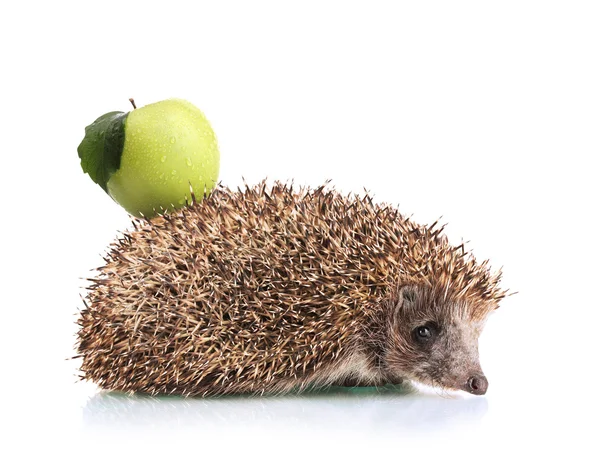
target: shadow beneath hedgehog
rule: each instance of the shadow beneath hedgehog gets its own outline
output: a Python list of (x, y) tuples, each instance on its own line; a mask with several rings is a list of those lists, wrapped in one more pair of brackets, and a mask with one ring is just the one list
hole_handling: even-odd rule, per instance
[(91, 428), (106, 427), (117, 430), (125, 428), (148, 427), (172, 428), (191, 427), (204, 430), (221, 426), (244, 426), (250, 424), (257, 426), (292, 426), (296, 429), (304, 427), (307, 431), (328, 427), (351, 429), (393, 429), (394, 433), (413, 432), (417, 429), (442, 429), (479, 422), (487, 411), (487, 400), (483, 397), (461, 397), (428, 393), (415, 393), (415, 389), (399, 386), (379, 387), (333, 387), (282, 396), (228, 396), (213, 398), (199, 398), (175, 396), (153, 396), (107, 392), (100, 392), (89, 399), (83, 411), (84, 426)]

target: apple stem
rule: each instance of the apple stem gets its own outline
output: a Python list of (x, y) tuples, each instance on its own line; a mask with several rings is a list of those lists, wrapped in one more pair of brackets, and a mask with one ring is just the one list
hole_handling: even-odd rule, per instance
[(134, 109), (137, 109), (137, 107), (133, 98), (129, 98), (129, 100), (132, 105)]

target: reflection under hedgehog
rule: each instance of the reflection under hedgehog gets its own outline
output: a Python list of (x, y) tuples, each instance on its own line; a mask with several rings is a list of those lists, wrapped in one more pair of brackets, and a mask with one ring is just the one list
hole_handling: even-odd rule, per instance
[(499, 288), (500, 272), (492, 274), (486, 262), (479, 263), (460, 246), (451, 246), (439, 226), (421, 226), (404, 217), (392, 206), (374, 203), (369, 196), (343, 195), (327, 187), (296, 190), (279, 182), (269, 186), (265, 183), (233, 191), (219, 185), (210, 195), (184, 209), (149, 221), (139, 222), (112, 245), (97, 278), (92, 279), (79, 321), (78, 352), (82, 360), (82, 378), (92, 380), (105, 389), (154, 394), (212, 395), (234, 393), (278, 393), (330, 385), (381, 385), (411, 380), (448, 389), (460, 389), (476, 394), (485, 394), (488, 383), (479, 365), (478, 338), (488, 315), (507, 293)]

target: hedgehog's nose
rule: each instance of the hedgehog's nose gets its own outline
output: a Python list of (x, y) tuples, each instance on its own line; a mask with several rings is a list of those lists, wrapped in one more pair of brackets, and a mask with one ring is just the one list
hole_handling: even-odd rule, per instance
[(476, 395), (482, 395), (486, 393), (488, 386), (488, 382), (485, 376), (481, 375), (475, 375), (470, 378), (467, 382), (466, 390), (470, 393)]

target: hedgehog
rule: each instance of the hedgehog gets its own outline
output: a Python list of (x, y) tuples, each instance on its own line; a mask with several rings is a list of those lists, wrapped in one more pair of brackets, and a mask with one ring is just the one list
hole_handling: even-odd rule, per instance
[(93, 381), (103, 389), (157, 395), (208, 396), (230, 394), (276, 394), (332, 386), (381, 386), (391, 384), (423, 384), (447, 391), (461, 390), (481, 396), (489, 386), (479, 363), (478, 338), (490, 313), (508, 293), (500, 288), (501, 270), (492, 272), (488, 261), (479, 264), (463, 245), (451, 246), (441, 224), (421, 225), (402, 215), (395, 206), (374, 202), (371, 194), (340, 194), (330, 183), (314, 188), (263, 182), (232, 190), (220, 184), (211, 193), (185, 207), (150, 220), (132, 219), (133, 227), (122, 233), (111, 245), (95, 278), (90, 278), (78, 322), (76, 350), (81, 362), (80, 379)]

